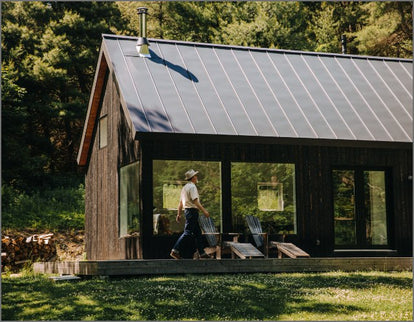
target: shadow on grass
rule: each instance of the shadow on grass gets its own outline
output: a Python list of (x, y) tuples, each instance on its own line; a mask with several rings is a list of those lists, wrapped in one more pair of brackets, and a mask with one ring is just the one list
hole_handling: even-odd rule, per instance
[(167, 276), (101, 280), (97, 279), (85, 280), (78, 282), (53, 283), (44, 277), (3, 278), (2, 320), (181, 320), (185, 319), (204, 320), (278, 320), (281, 315), (305, 312), (317, 313), (333, 316), (340, 314), (351, 314), (365, 309), (357, 303), (336, 305), (331, 303), (319, 302), (315, 299), (322, 288), (364, 289), (381, 285), (403, 289), (412, 290), (412, 278), (352, 274), (332, 275), (316, 274), (235, 274), (233, 275), (201, 275)]

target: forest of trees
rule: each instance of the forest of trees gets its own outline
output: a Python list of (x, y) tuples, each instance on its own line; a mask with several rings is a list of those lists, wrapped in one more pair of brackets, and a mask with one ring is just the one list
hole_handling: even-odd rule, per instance
[(2, 187), (30, 194), (42, 189), (70, 185), (78, 186), (84, 177), (75, 164), (98, 56), (102, 32), (136, 36), (138, 32), (138, 19), (136, 8), (142, 6), (149, 7), (148, 28), (149, 37), (204, 42), (298, 50), (341, 53), (341, 35), (346, 35), (348, 40), (347, 49), (349, 54), (412, 58), (412, 2), (349, 2), (345, 1), (327, 2), (174, 2), (93, 2), (27, 1), (23, 2), (1, 2), (2, 71), (1, 75), (2, 119)]

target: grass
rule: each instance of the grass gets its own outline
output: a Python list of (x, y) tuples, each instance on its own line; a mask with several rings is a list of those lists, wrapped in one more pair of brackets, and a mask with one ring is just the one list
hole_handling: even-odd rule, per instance
[(413, 320), (413, 285), (412, 272), (330, 272), (325, 273), (258, 274), (194, 275), (146, 277), (118, 279), (92, 279), (75, 282), (66, 282), (54, 283), (44, 276), (27, 274), (21, 277), (3, 276), (2, 281), (2, 320), (294, 320), (299, 321), (342, 320), (399, 320)]

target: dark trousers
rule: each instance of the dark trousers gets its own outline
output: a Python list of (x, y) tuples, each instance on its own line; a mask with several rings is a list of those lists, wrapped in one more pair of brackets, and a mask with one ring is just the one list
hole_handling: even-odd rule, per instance
[(173, 248), (183, 254), (185, 250), (181, 248), (186, 245), (191, 245), (190, 241), (195, 241), (196, 247), (200, 255), (204, 253), (204, 251), (202, 235), (198, 220), (199, 214), (198, 209), (194, 208), (185, 208), (184, 212), (186, 220), (185, 224), (184, 231), (175, 244)]

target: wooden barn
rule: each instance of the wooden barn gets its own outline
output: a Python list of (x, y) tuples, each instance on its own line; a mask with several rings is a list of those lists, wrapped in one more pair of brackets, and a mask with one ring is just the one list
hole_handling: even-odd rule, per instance
[(159, 259), (166, 258), (184, 226), (174, 220), (185, 171), (192, 168), (200, 172), (199, 192), (202, 204), (210, 211), (219, 232), (239, 232), (242, 240), (251, 240), (245, 218), (250, 213), (260, 218), (264, 230), (275, 240), (291, 241), (314, 257), (381, 256), (412, 256), (412, 126), (412, 75), (413, 65), (412, 60), (267, 49), (109, 35), (104, 34), (77, 163), (85, 169), (86, 202), (86, 252), (88, 260)]

